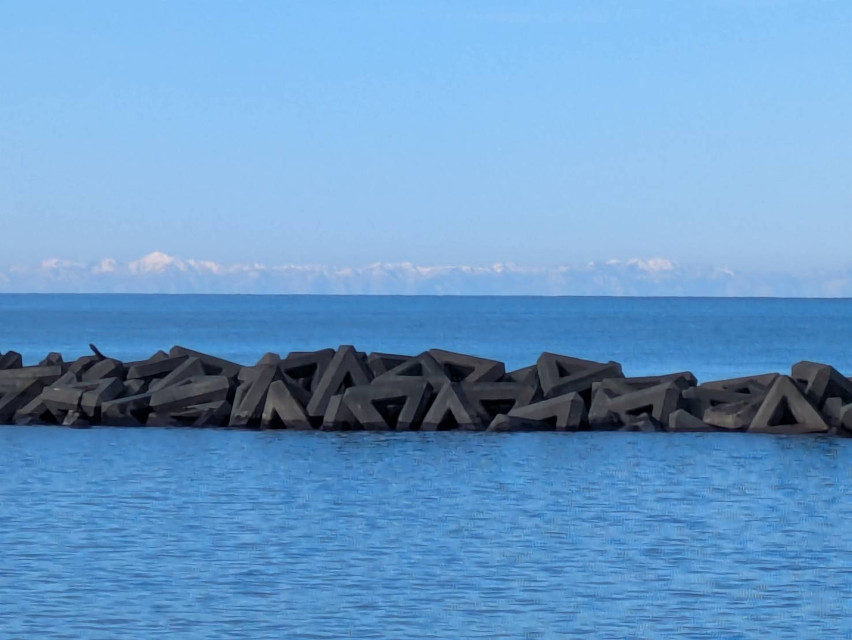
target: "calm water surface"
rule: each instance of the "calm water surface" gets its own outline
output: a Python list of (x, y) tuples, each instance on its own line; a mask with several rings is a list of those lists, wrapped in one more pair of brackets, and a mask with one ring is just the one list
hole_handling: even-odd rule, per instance
[[(852, 589), (852, 496), (852, 443), (848, 440), (716, 434), (320, 434), (162, 429), (71, 429), (0, 427), (0, 638), (560, 638), (569, 635), (606, 638), (851, 638), (852, 616), (846, 596)], [(250, 363), (264, 352), (353, 343), (363, 349), (412, 352), (437, 345), (505, 359), (511, 367), (528, 363), (543, 349), (621, 361), (634, 374), (689, 368), (703, 378), (784, 368), (805, 356), (852, 369), (852, 307), (848, 301), (396, 298), (0, 296), (0, 352), (14, 347), (34, 362), (51, 349), (81, 355), (90, 340), (120, 358), (142, 357), (177, 342)]]

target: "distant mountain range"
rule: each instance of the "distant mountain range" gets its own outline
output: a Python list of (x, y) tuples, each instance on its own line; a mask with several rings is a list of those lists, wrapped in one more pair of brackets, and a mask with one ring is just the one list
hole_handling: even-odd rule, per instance
[(410, 263), (377, 263), (361, 267), (335, 267), (324, 265), (292, 265), (267, 266), (255, 263), (224, 265), (215, 262), (180, 258), (156, 251), (134, 261), (122, 262), (108, 258), (90, 264), (57, 259), (44, 260), (39, 265), (18, 265), (0, 268), (0, 292), (104, 293), (223, 293), (286, 294), (566, 295), (649, 296), (747, 296), (852, 297), (852, 271), (804, 275), (743, 273), (722, 267), (683, 266), (665, 258), (614, 260), (571, 266), (539, 267), (500, 263), (489, 266), (420, 266)]

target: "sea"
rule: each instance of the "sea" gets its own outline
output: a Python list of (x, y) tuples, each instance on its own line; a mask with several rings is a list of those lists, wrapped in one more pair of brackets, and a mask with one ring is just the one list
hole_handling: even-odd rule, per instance
[[(538, 638), (852, 638), (852, 439), (731, 434), (560, 433), (317, 433), (212, 429), (9, 427), (0, 427), (0, 638), (498, 639)], [(852, 376), (852, 300), (644, 298), (43, 295), (4, 295), (0, 297), (0, 352), (15, 349), (32, 365), (54, 350), (69, 359), (89, 353), (88, 343), (121, 360), (139, 359), (178, 344), (250, 365), (267, 351), (282, 353), (354, 344), (359, 350), (416, 354), (433, 346), (503, 360), (510, 369), (533, 363), (542, 350), (622, 363), (627, 376), (690, 370), (703, 380), (787, 370), (797, 360), (825, 361)]]

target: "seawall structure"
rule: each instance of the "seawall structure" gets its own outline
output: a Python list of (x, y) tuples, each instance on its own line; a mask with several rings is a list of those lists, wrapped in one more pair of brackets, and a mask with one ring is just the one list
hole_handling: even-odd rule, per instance
[(481, 431), (581, 431), (746, 432), (754, 433), (852, 435), (852, 382), (830, 365), (804, 361), (794, 364), (789, 375), (773, 373), (701, 383), (688, 371), (645, 377), (625, 377), (619, 362), (598, 362), (545, 352), (532, 365), (509, 372), (500, 361), (437, 349), (414, 355), (360, 352), (349, 345), (309, 352), (291, 352), (284, 357), (268, 352), (254, 365), (243, 365), (179, 346), (140, 361), (124, 362), (106, 356), (91, 344), (92, 354), (67, 363), (59, 353), (52, 352), (36, 365), (24, 366), (21, 355), (13, 350), (0, 354), (0, 424), (35, 425), (156, 427), (168, 426), (310, 430)]

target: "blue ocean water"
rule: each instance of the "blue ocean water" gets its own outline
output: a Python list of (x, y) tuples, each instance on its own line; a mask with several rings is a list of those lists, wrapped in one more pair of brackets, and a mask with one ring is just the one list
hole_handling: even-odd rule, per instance
[[(0, 436), (0, 638), (560, 638), (568, 635), (605, 638), (851, 638), (852, 542), (845, 532), (852, 516), (852, 441), (844, 439), (710, 434), (628, 434), (314, 433), (173, 429), (2, 427)], [(798, 359), (828, 360), (847, 373), (852, 367), (852, 300), (122, 296), (0, 296), (0, 350), (17, 349), (32, 363), (51, 350), (82, 356), (89, 341), (121, 359), (139, 358), (176, 343), (250, 363), (266, 351), (286, 352), (352, 343), (361, 349), (415, 353), (433, 345), (503, 359), (511, 368), (529, 364), (542, 349), (619, 362), (633, 375), (690, 369), (702, 379), (786, 369)]]

